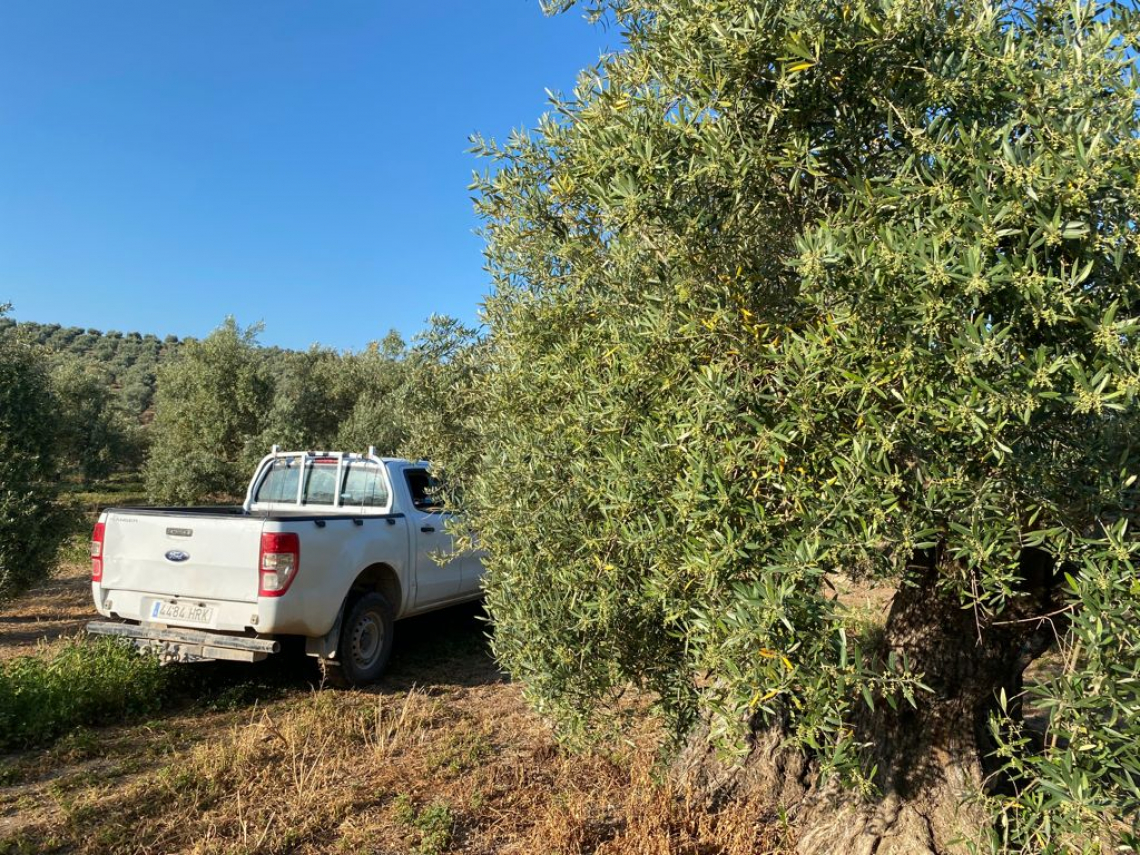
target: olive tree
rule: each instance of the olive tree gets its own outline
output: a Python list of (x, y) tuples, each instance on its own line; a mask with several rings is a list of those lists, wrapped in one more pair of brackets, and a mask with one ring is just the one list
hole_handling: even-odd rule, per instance
[(198, 502), (208, 498), (240, 497), (253, 467), (266, 450), (257, 442), (273, 401), (273, 383), (257, 345), (258, 325), (243, 330), (230, 318), (202, 341), (186, 340), (173, 359), (159, 367), (155, 403), (155, 417), (151, 430), (151, 451), (144, 471), (147, 490), (152, 499), (163, 501)]
[(264, 421), (260, 447), (267, 450), (275, 443), (288, 448), (326, 449), (333, 447), (333, 439), (340, 424), (353, 406), (356, 397), (343, 381), (345, 358), (332, 349), (313, 346), (308, 351), (279, 353), (271, 362), (273, 401)]
[(57, 406), (57, 453), (68, 474), (74, 474), (87, 483), (106, 478), (115, 471), (138, 470), (141, 446), (141, 430), (122, 403), (116, 398), (110, 374), (96, 365), (71, 356), (58, 356), (50, 374), (52, 390)]
[(363, 451), (373, 445), (380, 454), (394, 455), (405, 440), (407, 432), (407, 415), (403, 395), (407, 380), (406, 343), (394, 329), (378, 342), (372, 342), (361, 352), (344, 354), (339, 370), (339, 382), (353, 403), (344, 418), (337, 424), (335, 447), (348, 451)]
[[(400, 400), (405, 413), (406, 433), (399, 452), (408, 458), (434, 460), (439, 452), (449, 454), (448, 465), (456, 478), (452, 486), (460, 490), (459, 479), (472, 467), (472, 459), (478, 451), (468, 427), (480, 404), (473, 388), (483, 367), (482, 344), (477, 331), (448, 316), (432, 315), (425, 329), (413, 337), (411, 345), (404, 358), (404, 381), (400, 391)], [(447, 477), (442, 461), (437, 468), (437, 474)]]
[[(44, 355), (37, 347), (14, 338), (0, 339), (0, 601), (10, 598), (50, 575), (59, 544), (66, 531), (56, 499), (55, 413), (56, 409), (47, 374), (43, 367)], [(0, 320), (9, 307), (0, 304)]]
[[(720, 799), (748, 792), (791, 817), (801, 852), (945, 853), (959, 843), (985, 851), (1068, 852), (1135, 846), (1140, 795), (1140, 590), (1136, 560), (1140, 163), (1136, 61), (1140, 20), (1131, 4), (920, 0), (701, 0), (614, 0), (590, 5), (613, 20), (629, 49), (602, 59), (532, 132), (475, 144), (491, 166), (476, 182), (495, 291), (486, 303), (486, 360), (467, 434), (482, 456), (466, 482), (466, 499), (489, 556), (488, 600), (499, 658), (568, 733), (598, 731), (612, 699), (639, 686), (685, 745), (676, 768)], [(895, 591), (882, 622), (857, 618), (842, 590), (852, 581)], [(1047, 654), (1051, 663), (1027, 682), (1026, 669)]]

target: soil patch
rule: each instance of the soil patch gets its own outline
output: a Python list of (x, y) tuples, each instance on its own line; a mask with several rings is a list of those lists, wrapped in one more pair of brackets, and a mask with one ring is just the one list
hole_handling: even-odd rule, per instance
[(67, 562), (60, 566), (55, 576), (0, 609), (0, 660), (32, 653), (39, 643), (82, 632), (88, 621), (99, 618), (92, 601), (89, 566), (85, 563)]

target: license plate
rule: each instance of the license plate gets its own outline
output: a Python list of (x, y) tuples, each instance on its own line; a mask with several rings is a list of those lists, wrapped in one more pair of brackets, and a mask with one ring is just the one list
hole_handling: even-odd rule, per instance
[(212, 607), (188, 603), (156, 601), (152, 605), (150, 617), (154, 620), (174, 621), (207, 625), (212, 623), (215, 611)]

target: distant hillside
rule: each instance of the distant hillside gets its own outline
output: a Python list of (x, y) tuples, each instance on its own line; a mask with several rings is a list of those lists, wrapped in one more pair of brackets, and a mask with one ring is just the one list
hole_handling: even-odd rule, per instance
[(58, 324), (44, 324), (33, 322), (18, 322), (6, 317), (0, 317), (0, 340), (15, 337), (41, 345), (64, 361), (69, 357), (85, 361), (105, 375), (125, 409), (138, 419), (152, 406), (158, 365), (175, 354), (182, 343), (178, 337), (171, 335), (162, 340), (152, 334), (112, 331), (104, 332), (94, 328), (64, 327)]

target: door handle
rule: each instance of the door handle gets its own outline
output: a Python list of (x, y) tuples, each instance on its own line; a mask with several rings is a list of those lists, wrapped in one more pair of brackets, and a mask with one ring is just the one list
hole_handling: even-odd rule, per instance
[(434, 526), (427, 525), (423, 525), (419, 530), (423, 533), (434, 533), (436, 530)]

